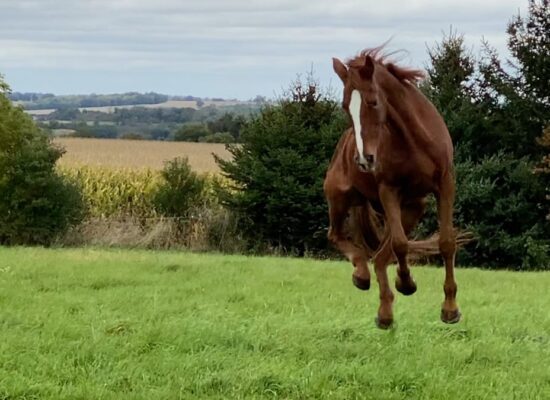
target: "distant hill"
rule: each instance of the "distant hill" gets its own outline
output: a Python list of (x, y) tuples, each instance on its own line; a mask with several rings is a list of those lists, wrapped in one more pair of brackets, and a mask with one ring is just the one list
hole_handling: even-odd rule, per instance
[(258, 95), (254, 100), (242, 102), (234, 99), (211, 98), (213, 99), (190, 96), (171, 96), (152, 92), (146, 93), (130, 92), (118, 94), (98, 94), (76, 95), (65, 95), (59, 96), (49, 93), (26, 93), (14, 92), (9, 95), (11, 100), (21, 105), (27, 110), (41, 110), (32, 114), (39, 115), (43, 115), (58, 109), (77, 108), (82, 110), (87, 109), (91, 111), (110, 112), (116, 107), (138, 106), (146, 106), (157, 105), (162, 108), (193, 108), (197, 109), (201, 107), (211, 105), (218, 106), (248, 104), (260, 104), (266, 100)]

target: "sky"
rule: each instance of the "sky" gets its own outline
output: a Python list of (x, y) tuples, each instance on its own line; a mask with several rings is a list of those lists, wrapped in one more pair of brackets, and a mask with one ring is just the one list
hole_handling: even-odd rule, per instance
[(173, 95), (233, 98), (244, 100), (260, 95), (272, 98), (281, 93), (297, 75), (313, 70), (322, 86), (338, 87), (340, 83), (332, 68), (332, 57), (343, 59), (353, 56), (364, 48), (377, 46), (391, 38), (388, 50), (406, 50), (398, 57), (403, 65), (424, 68), (428, 60), (427, 50), (452, 28), (463, 35), (469, 48), (477, 55), (482, 37), (506, 57), (506, 25), (514, 15), (526, 13), (527, 0), (407, 0), (68, 0), (0, 0), (0, 72), (13, 91), (64, 94), (115, 93), (130, 91), (146, 92), (151, 91)]

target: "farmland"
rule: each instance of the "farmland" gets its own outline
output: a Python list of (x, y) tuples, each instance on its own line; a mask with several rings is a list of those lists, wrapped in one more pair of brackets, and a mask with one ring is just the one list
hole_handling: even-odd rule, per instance
[(363, 293), (351, 287), (349, 263), (299, 259), (213, 255), (184, 253), (87, 249), (51, 250), (32, 248), (0, 248), (0, 398), (87, 399), (299, 398), (304, 399), (541, 399), (550, 397), (550, 377), (548, 367), (550, 355), (549, 273), (484, 272), (474, 269), (457, 271), (460, 286), (459, 297), (464, 317), (458, 325), (444, 325), (438, 320), (443, 270), (417, 266), (413, 271), (420, 289), (413, 297), (396, 297), (396, 327), (389, 331), (376, 330), (373, 320), (378, 300), (377, 287)]
[(64, 147), (67, 151), (59, 161), (60, 166), (100, 166), (118, 168), (148, 168), (157, 170), (162, 168), (164, 162), (177, 157), (188, 157), (191, 167), (198, 172), (217, 172), (218, 168), (212, 155), (214, 153), (225, 159), (231, 157), (223, 144), (176, 142), (148, 141), (136, 140), (97, 139), (79, 138), (56, 138), (54, 142)]
[[(126, 105), (108, 106), (86, 107), (76, 107), (81, 111), (110, 113), (114, 113), (116, 109), (131, 109), (136, 107), (140, 107), (153, 109), (164, 108), (191, 108), (196, 110), (200, 108), (197, 104), (197, 101), (191, 100), (169, 100), (161, 103), (149, 104), (138, 104)], [(225, 100), (216, 101), (214, 100), (206, 100), (202, 102), (201, 107), (207, 107), (211, 106), (216, 107), (245, 106), (253, 105), (252, 102)], [(54, 112), (57, 109), (51, 108), (45, 109), (33, 109), (27, 110), (28, 115), (41, 116), (48, 115)]]

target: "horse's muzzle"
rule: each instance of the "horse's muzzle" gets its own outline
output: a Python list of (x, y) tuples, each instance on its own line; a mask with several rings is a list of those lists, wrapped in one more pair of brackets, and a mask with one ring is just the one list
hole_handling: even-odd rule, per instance
[(373, 173), (375, 169), (375, 160), (374, 155), (369, 154), (364, 156), (365, 157), (361, 160), (358, 154), (356, 154), (354, 158), (355, 163), (357, 164), (359, 169), (363, 172), (369, 173)]

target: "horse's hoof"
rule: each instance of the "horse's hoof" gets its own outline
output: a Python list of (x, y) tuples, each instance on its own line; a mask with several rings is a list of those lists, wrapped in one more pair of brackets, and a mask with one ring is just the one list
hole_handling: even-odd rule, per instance
[(403, 295), (408, 296), (413, 294), (416, 292), (417, 288), (415, 281), (410, 276), (407, 281), (403, 281), (398, 275), (396, 279), (395, 284), (396, 290), (403, 294)]
[(393, 325), (393, 319), (391, 318), (379, 318), (378, 315), (375, 319), (376, 326), (380, 329), (386, 330), (392, 327)]
[(355, 287), (356, 287), (361, 290), (369, 290), (370, 286), (370, 279), (364, 279), (359, 277), (355, 275), (352, 275), (352, 281)]
[(454, 310), (448, 311), (442, 309), (441, 314), (441, 320), (445, 323), (450, 324), (454, 324), (460, 321), (461, 317), (461, 313), (458, 309)]

